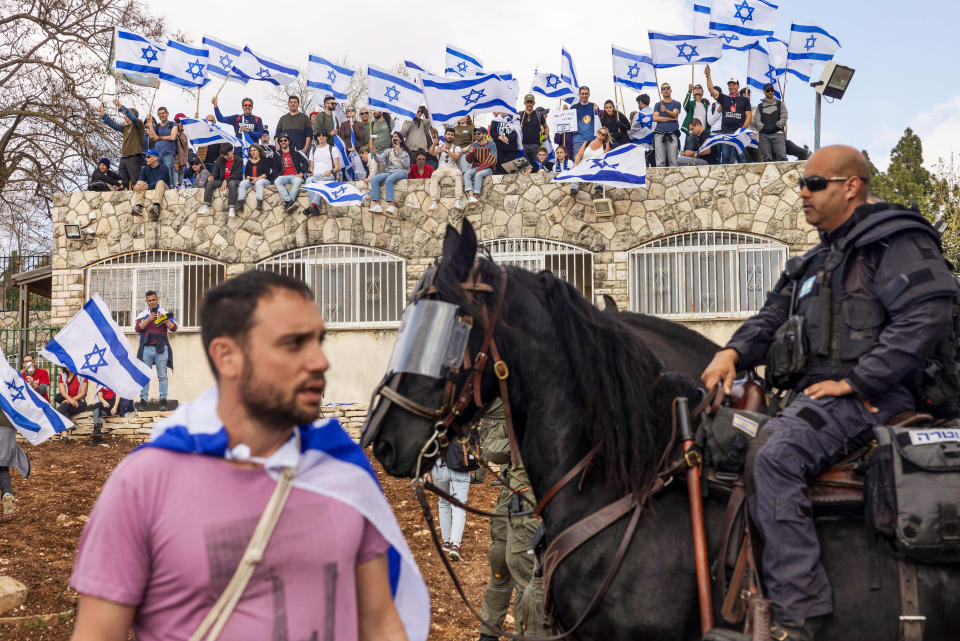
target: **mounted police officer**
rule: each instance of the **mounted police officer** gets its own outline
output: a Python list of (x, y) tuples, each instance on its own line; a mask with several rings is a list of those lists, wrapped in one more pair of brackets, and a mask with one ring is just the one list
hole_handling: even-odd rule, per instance
[[(916, 406), (909, 383), (949, 326), (958, 284), (941, 252), (939, 235), (918, 213), (884, 203), (868, 204), (868, 166), (863, 156), (852, 147), (834, 146), (819, 150), (808, 160), (800, 190), (806, 220), (820, 231), (821, 242), (804, 256), (789, 260), (784, 274), (758, 315), (746, 321), (701, 376), (708, 389), (722, 382), (728, 393), (736, 372), (766, 363), (768, 380), (797, 397), (763, 427), (752, 475), (757, 492), (749, 499), (750, 514), (764, 538), (763, 577), (774, 620), (773, 638), (810, 641), (833, 608), (830, 584), (820, 558), (820, 549), (805, 488), (810, 479), (871, 439), (873, 427)], [(738, 634), (716, 629), (707, 639), (740, 639)]]

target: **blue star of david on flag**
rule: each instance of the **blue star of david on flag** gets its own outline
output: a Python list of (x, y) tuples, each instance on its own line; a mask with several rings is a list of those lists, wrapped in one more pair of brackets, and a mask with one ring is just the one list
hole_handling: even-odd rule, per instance
[(677, 56), (685, 59), (689, 63), (692, 59), (692, 58), (698, 55), (697, 47), (685, 42), (679, 45), (675, 45), (678, 50)]
[(639, 65), (637, 63), (633, 63), (628, 69), (628, 77), (632, 79), (637, 77), (639, 75), (640, 71)]
[(335, 189), (332, 193), (333, 198), (339, 198), (342, 194), (346, 192), (346, 186), (340, 186), (339, 188)]
[(335, 83), (336, 81), (336, 72), (333, 70), (329, 70), (327, 74), (327, 78), (330, 83)]
[(726, 33), (719, 33), (718, 36), (724, 40), (727, 45), (731, 44), (731, 43), (740, 39), (738, 35)]
[(226, 55), (222, 55), (219, 59), (220, 67), (228, 71), (232, 68), (233, 61), (230, 57)]
[(547, 79), (546, 84), (548, 88), (553, 89), (558, 87), (560, 82), (560, 78), (554, 74), (549, 74)]
[(814, 48), (817, 40), (816, 36), (810, 36), (806, 41), (805, 46), (805, 50), (809, 51)]
[[(84, 363), (80, 369), (85, 369), (90, 371), (95, 374), (100, 367), (104, 367), (108, 365), (104, 355), (106, 352), (106, 346), (100, 349), (95, 342), (92, 349), (89, 353), (84, 354)], [(92, 362), (93, 357), (99, 360), (96, 362)]]
[(391, 102), (399, 101), (400, 93), (398, 89), (397, 89), (396, 85), (392, 85), (386, 89), (384, 97)]
[(462, 73), (466, 72), (467, 68), (467, 64), (462, 61), (457, 64), (457, 70)]
[(188, 63), (188, 67), (185, 71), (196, 81), (203, 77), (203, 69), (204, 65), (200, 62), (198, 58), (194, 61)]
[(486, 89), (482, 89), (478, 90), (474, 88), (475, 89), (471, 89), (470, 93), (461, 97), (464, 99), (464, 105), (467, 106), (478, 103), (480, 99), (484, 97), (486, 93)]
[(644, 114), (640, 113), (638, 116), (638, 120), (641, 127), (648, 129), (653, 127), (653, 114)]
[(769, 80), (771, 84), (777, 83), (777, 79), (776, 68), (768, 63), (768, 69), (764, 76)]
[[(740, 20), (743, 25), (753, 20), (754, 7), (752, 7), (744, 0), (742, 0), (741, 4), (733, 6), (736, 10), (734, 17)], [(743, 11), (747, 11), (746, 15), (744, 15)]]
[(12, 401), (21, 400), (25, 400), (25, 394), (24, 396), (25, 387), (22, 383), (19, 387), (16, 383), (18, 379), (14, 378), (10, 380), (12, 381), (6, 383), (9, 390), (13, 392), (10, 398)]
[(156, 62), (158, 59), (158, 55), (157, 57), (158, 50), (151, 45), (146, 46), (148, 47), (140, 49), (142, 52), (141, 57), (148, 63), (152, 62)]
[(271, 72), (264, 67), (260, 67), (259, 71), (257, 73), (258, 77), (262, 80), (268, 80), (271, 76)]
[(619, 167), (619, 163), (609, 163), (602, 159), (594, 159), (590, 161), (591, 163), (591, 168), (602, 169), (614, 169)]

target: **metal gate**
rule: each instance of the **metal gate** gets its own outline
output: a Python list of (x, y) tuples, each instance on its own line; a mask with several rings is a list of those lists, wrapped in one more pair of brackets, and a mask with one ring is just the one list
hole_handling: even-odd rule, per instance
[(591, 252), (569, 244), (533, 238), (506, 238), (481, 242), (480, 246), (489, 250), (492, 259), (499, 264), (516, 266), (536, 272), (546, 270), (576, 287), (589, 301), (593, 301), (593, 256)]
[(37, 368), (44, 369), (49, 373), (50, 381), (48, 392), (48, 400), (52, 401), (57, 391), (56, 382), (59, 371), (58, 366), (40, 355), (40, 351), (56, 334), (60, 328), (54, 327), (40, 327), (36, 328), (16, 328), (0, 329), (0, 349), (9, 363), (15, 370), (21, 371), (23, 356), (27, 354), (33, 355)]

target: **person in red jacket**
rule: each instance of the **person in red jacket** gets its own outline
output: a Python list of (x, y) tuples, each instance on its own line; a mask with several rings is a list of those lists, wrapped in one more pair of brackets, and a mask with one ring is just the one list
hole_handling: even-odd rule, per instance
[(208, 212), (215, 191), (220, 188), (221, 193), (226, 190), (230, 217), (235, 216), (239, 183), (244, 178), (242, 158), (234, 152), (233, 146), (225, 142), (221, 147), (221, 156), (217, 159), (213, 173), (204, 189), (204, 200), (203, 205), (199, 212), (202, 216)]
[(39, 395), (47, 397), (50, 380), (49, 377), (49, 372), (45, 369), (37, 367), (34, 358), (32, 354), (23, 355), (21, 376)]
[(418, 150), (415, 152), (416, 164), (411, 166), (408, 175), (408, 179), (428, 179), (432, 176), (433, 168), (431, 165), (426, 164), (427, 156), (426, 152), (422, 150)]

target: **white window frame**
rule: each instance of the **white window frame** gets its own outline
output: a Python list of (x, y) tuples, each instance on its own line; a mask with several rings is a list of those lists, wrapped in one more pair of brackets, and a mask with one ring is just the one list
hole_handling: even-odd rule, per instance
[[(594, 289), (594, 252), (567, 243), (537, 238), (508, 237), (480, 242), (480, 246), (488, 250), (493, 261), (498, 264), (518, 266), (535, 272), (547, 269), (547, 258), (553, 256), (559, 257), (561, 265), (571, 258), (574, 263), (581, 256), (583, 262), (578, 271), (569, 274), (570, 265), (566, 274), (562, 268), (552, 270), (555, 276), (573, 285), (587, 298), (592, 301)], [(577, 270), (576, 264), (571, 268)]]
[[(87, 299), (96, 291), (104, 298), (122, 329), (129, 332), (135, 331), (134, 325), (137, 315), (146, 307), (144, 299), (145, 291), (157, 289), (161, 307), (172, 311), (178, 324), (178, 330), (199, 330), (199, 308), (206, 290), (220, 283), (226, 278), (224, 264), (199, 255), (173, 250), (142, 250), (113, 256), (91, 264), (84, 268), (84, 284)], [(175, 291), (171, 293), (166, 288), (141, 278), (143, 270), (172, 270)], [(191, 318), (186, 318), (184, 269), (190, 265), (204, 268), (194, 275), (193, 287), (196, 297), (191, 302)], [(128, 273), (128, 277), (112, 283), (112, 290), (104, 292), (98, 281), (98, 272)], [(117, 297), (129, 294), (129, 307), (125, 309), (113, 309), (111, 304)], [(129, 322), (120, 322), (116, 314), (129, 313)]]
[[(327, 327), (333, 329), (366, 329), (399, 327), (406, 297), (406, 262), (403, 257), (386, 251), (368, 247), (345, 244), (331, 244), (310, 246), (286, 251), (258, 262), (254, 269), (273, 270), (301, 277), (314, 292), (325, 318)], [(323, 267), (342, 266), (350, 270), (350, 301), (352, 306), (349, 315), (352, 320), (340, 321), (334, 319), (339, 308), (329, 306), (336, 303), (336, 293), (328, 295), (315, 276)], [(364, 306), (371, 294), (366, 289), (370, 284), (368, 277), (361, 285), (361, 272), (372, 267), (381, 274), (374, 276), (374, 288), (379, 277), (379, 297), (375, 291), (373, 300), (379, 300), (379, 307), (373, 310), (374, 320), (355, 320), (368, 313)], [(395, 291), (390, 289), (383, 277), (390, 275), (389, 269), (396, 269), (398, 276)], [(392, 304), (396, 314), (390, 314)], [(360, 289), (362, 285), (365, 289), (362, 295)]]
[[(676, 234), (659, 238), (628, 252), (629, 310), (679, 320), (722, 319), (743, 319), (754, 315), (764, 304), (767, 293), (778, 280), (788, 257), (788, 246), (780, 241), (744, 232), (717, 230), (708, 230)], [(698, 291), (707, 293), (696, 297)]]

